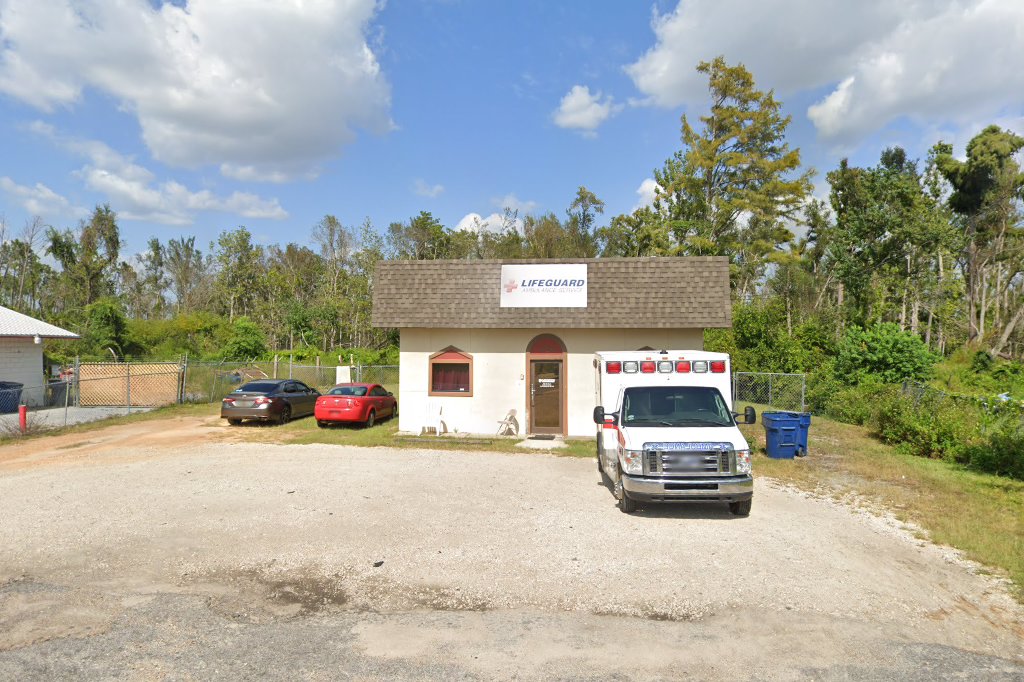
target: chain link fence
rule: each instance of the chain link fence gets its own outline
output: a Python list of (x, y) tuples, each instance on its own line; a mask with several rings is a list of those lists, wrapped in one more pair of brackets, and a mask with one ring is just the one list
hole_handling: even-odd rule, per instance
[(354, 366), (352, 369), (352, 379), (354, 382), (377, 383), (381, 385), (387, 390), (398, 396), (399, 378), (399, 365), (376, 365), (374, 366)]
[(741, 401), (766, 406), (785, 411), (804, 412), (806, 408), (806, 375), (791, 373), (766, 373), (738, 372), (733, 374), (733, 401)]
[(951, 408), (966, 414), (972, 411), (979, 415), (978, 428), (980, 434), (986, 435), (992, 427), (997, 426), (1003, 420), (1012, 420), (1009, 424), (1015, 424), (1018, 433), (1024, 430), (1024, 404), (1011, 399), (1007, 396), (983, 397), (947, 393), (939, 389), (914, 381), (903, 381), (900, 393), (907, 398), (907, 404), (918, 414), (926, 413), (935, 414)]
[[(337, 383), (337, 367), (332, 365), (300, 365), (284, 361), (200, 361), (188, 360), (185, 364), (181, 402), (198, 403), (219, 401), (228, 393), (249, 381), (260, 379), (296, 379), (324, 393)], [(351, 367), (351, 381), (379, 383), (388, 390), (397, 393), (398, 383), (398, 366), (357, 366)]]

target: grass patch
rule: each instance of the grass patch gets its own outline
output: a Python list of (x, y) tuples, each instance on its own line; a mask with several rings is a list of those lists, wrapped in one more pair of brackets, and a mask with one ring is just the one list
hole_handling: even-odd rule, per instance
[(1002, 570), (1014, 583), (1015, 597), (1024, 602), (1024, 482), (970, 471), (954, 464), (899, 453), (895, 448), (881, 443), (862, 428), (814, 416), (809, 433), (809, 456), (793, 460), (775, 460), (764, 456), (764, 430), (761, 424), (741, 427), (753, 447), (759, 448), (754, 463), (755, 473), (811, 491), (841, 493), (854, 492), (891, 510), (898, 519), (915, 524), (926, 531), (932, 541), (961, 550), (967, 557), (982, 564)]

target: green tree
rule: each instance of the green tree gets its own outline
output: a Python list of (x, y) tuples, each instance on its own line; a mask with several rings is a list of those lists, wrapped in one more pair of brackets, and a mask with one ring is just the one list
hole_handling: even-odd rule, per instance
[(216, 279), (216, 287), (221, 296), (225, 306), (229, 321), (233, 321), (236, 315), (247, 315), (254, 311), (256, 302), (263, 299), (266, 281), (262, 248), (252, 242), (252, 235), (245, 227), (241, 226), (234, 230), (222, 232), (218, 239), (215, 256), (218, 267)]
[(567, 211), (568, 220), (565, 227), (569, 242), (566, 246), (566, 250), (574, 257), (593, 258), (597, 255), (597, 235), (596, 216), (604, 213), (605, 203), (583, 185), (578, 188), (576, 196)]
[(110, 297), (103, 297), (85, 307), (86, 328), (84, 338), (87, 353), (91, 354), (95, 357), (106, 357), (108, 353), (116, 359), (123, 359), (127, 352), (127, 320), (123, 308), (117, 299)]
[(650, 207), (642, 207), (629, 214), (624, 214), (614, 217), (608, 226), (599, 230), (597, 234), (601, 256), (641, 257), (663, 255), (670, 252), (670, 237), (659, 217)]
[(406, 223), (396, 222), (390, 224), (388, 230), (388, 243), (392, 257), (398, 260), (431, 260), (453, 258), (452, 251), (451, 233), (428, 212), (422, 211)]
[(113, 276), (117, 266), (121, 243), (115, 214), (108, 205), (97, 206), (89, 220), (80, 223), (77, 234), (69, 230), (59, 231), (51, 227), (47, 233), (49, 243), (46, 251), (61, 265), (62, 295), (65, 308), (82, 308), (113, 292)]
[(165, 266), (170, 282), (170, 289), (175, 300), (175, 307), (179, 314), (193, 311), (200, 305), (200, 291), (202, 291), (208, 267), (201, 251), (195, 248), (195, 236), (170, 239), (165, 250)]
[(654, 209), (671, 232), (673, 253), (684, 255), (726, 255), (733, 258), (736, 290), (742, 296), (751, 291), (768, 263), (768, 256), (792, 238), (784, 223), (796, 218), (810, 189), (811, 170), (800, 172), (800, 153), (785, 142), (785, 133), (791, 118), (782, 114), (781, 106), (772, 93), (756, 89), (752, 75), (743, 65), (729, 66), (721, 56), (710, 62), (701, 62), (696, 70), (708, 76), (711, 105), (708, 115), (700, 117), (702, 131), (696, 131), (684, 114), (682, 118), (682, 148), (654, 172), (657, 188)]
[(961, 259), (967, 297), (968, 341), (977, 342), (986, 337), (989, 312), (995, 317), (996, 337), (991, 351), (997, 355), (1024, 317), (1024, 303), (1019, 276), (1022, 271), (1020, 202), (1024, 197), (1024, 174), (1014, 156), (1024, 147), (1024, 138), (991, 124), (968, 142), (965, 161), (955, 159), (951, 145), (939, 142), (933, 150), (938, 169), (952, 187), (948, 203), (958, 217), (964, 233), (964, 247)]

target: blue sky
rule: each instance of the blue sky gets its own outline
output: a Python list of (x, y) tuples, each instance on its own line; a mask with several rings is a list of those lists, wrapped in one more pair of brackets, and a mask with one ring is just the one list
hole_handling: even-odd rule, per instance
[(875, 164), (883, 147), (899, 143), (918, 158), (939, 138), (953, 143), (960, 155), (967, 140), (989, 122), (1024, 133), (1024, 4), (1018, 0), (934, 0), (918, 3), (833, 0), (695, 0), (648, 2), (409, 0), (381, 3), (370, 0), (183, 0), (166, 4), (153, 0), (0, 0), (0, 210), (10, 239), (35, 217), (56, 227), (73, 227), (100, 202), (118, 211), (126, 255), (141, 251), (148, 239), (195, 235), (204, 249), (221, 231), (245, 224), (262, 243), (308, 242), (312, 226), (327, 213), (356, 228), (367, 217), (378, 230), (427, 210), (451, 228), (498, 214), (506, 206), (535, 214), (551, 211), (561, 216), (582, 184), (607, 203), (604, 222), (649, 198), (651, 173), (679, 147), (679, 115), (698, 116), (707, 104), (706, 82), (694, 67), (722, 53), (729, 62), (744, 62), (761, 88), (774, 90), (793, 120), (787, 139), (817, 171), (817, 193), (826, 196), (825, 174), (845, 155), (858, 164)]

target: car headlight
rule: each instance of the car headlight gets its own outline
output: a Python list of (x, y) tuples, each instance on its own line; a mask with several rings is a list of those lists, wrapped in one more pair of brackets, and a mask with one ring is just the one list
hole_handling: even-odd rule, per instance
[(621, 449), (619, 455), (620, 465), (624, 473), (634, 475), (639, 475), (643, 473), (643, 461), (642, 456), (643, 452), (639, 450), (631, 450)]
[(736, 450), (736, 457), (737, 473), (744, 474), (750, 474), (752, 471), (752, 465), (750, 451), (748, 448), (745, 450)]

